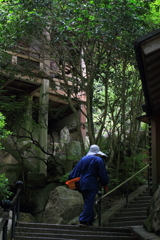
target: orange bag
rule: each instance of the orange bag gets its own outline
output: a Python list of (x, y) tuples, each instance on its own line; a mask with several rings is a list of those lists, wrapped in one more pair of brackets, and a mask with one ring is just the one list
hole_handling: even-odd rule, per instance
[(80, 177), (78, 177), (73, 179), (72, 179), (66, 182), (66, 186), (67, 185), (69, 189), (74, 190), (79, 190), (78, 183), (80, 181)]

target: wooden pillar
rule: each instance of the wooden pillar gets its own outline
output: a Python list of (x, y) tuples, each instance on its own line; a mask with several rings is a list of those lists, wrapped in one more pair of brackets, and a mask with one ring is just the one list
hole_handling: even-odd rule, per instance
[[(43, 79), (43, 82), (41, 86), (40, 93), (40, 104), (39, 121), (40, 126), (39, 129), (39, 143), (42, 148), (46, 151), (47, 151), (47, 147), (48, 129), (48, 114), (49, 96), (49, 80), (47, 79)], [(45, 163), (41, 160), (39, 160), (38, 165), (39, 172), (44, 173), (46, 173), (46, 167)], [(47, 155), (42, 151), (39, 152), (39, 157), (42, 159), (47, 160)]]
[(157, 180), (156, 165), (156, 159), (157, 155), (156, 150), (157, 146), (156, 145), (156, 125), (155, 118), (156, 117), (152, 118), (151, 122), (152, 134), (152, 146), (151, 144), (152, 148), (151, 147), (152, 151), (152, 192), (154, 193), (156, 191), (157, 187)]
[(157, 134), (156, 141), (157, 139), (156, 143), (157, 147), (157, 151), (155, 152), (157, 152), (156, 163), (156, 168), (157, 184), (157, 188), (160, 183), (160, 112), (157, 112), (156, 115), (156, 136)]
[(152, 185), (153, 193), (157, 190), (158, 186), (160, 183), (160, 123), (159, 125), (160, 119), (160, 112), (157, 112), (152, 118), (151, 122), (152, 130)]
[(31, 124), (32, 120), (32, 109), (33, 99), (33, 95), (30, 95), (28, 101), (29, 99), (29, 105), (27, 107), (27, 116), (25, 124), (25, 127), (27, 131), (25, 133), (26, 136), (30, 135), (28, 132), (32, 126)]

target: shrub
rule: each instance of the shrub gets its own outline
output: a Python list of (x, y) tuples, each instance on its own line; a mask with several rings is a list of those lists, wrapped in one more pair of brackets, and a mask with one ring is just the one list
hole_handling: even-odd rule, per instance
[(0, 200), (4, 200), (8, 198), (12, 195), (12, 191), (11, 193), (9, 187), (9, 182), (4, 173), (2, 174), (0, 174)]
[[(5, 122), (5, 118), (1, 112), (0, 113), (0, 140), (3, 140), (7, 138), (11, 133), (11, 132), (6, 130), (5, 127), (6, 123)], [(1, 142), (0, 143), (0, 149), (4, 149)]]

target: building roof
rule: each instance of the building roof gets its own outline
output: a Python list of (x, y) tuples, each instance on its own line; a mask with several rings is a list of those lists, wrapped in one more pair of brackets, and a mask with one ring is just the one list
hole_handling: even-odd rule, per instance
[(135, 40), (134, 43), (136, 58), (141, 78), (142, 82), (142, 85), (144, 93), (146, 105), (145, 104), (145, 109), (147, 116), (151, 116), (154, 112), (159, 111), (160, 111), (160, 29), (158, 29), (145, 35)]

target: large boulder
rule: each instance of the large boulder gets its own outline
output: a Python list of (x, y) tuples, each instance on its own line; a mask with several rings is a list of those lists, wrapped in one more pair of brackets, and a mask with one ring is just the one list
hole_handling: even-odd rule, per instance
[(58, 187), (54, 189), (56, 190), (51, 191), (49, 198), (49, 199), (45, 208), (45, 210), (43, 214), (42, 222), (44, 223), (59, 224), (68, 224), (70, 220), (75, 218), (76, 217), (82, 212), (83, 206), (83, 200), (82, 196), (78, 191), (70, 190), (68, 188), (61, 186)]
[[(32, 147), (32, 142), (24, 141), (20, 142), (19, 143), (19, 148), (23, 153), (25, 157), (25, 161), (23, 161), (23, 163), (25, 170), (32, 172), (36, 172), (37, 170), (37, 161), (35, 158), (34, 160), (32, 155), (30, 158), (30, 151), (27, 150), (30, 150)], [(18, 161), (21, 166), (22, 164), (22, 160), (17, 149), (14, 149), (12, 145), (8, 139), (4, 141), (3, 140), (3, 144), (6, 150), (12, 157)]]
[(24, 222), (35, 223), (36, 221), (34, 217), (29, 213), (20, 212), (19, 215), (19, 222)]
[(28, 208), (33, 216), (36, 216), (36, 214), (41, 213), (45, 210), (45, 207), (48, 201), (50, 192), (54, 190), (57, 186), (57, 184), (55, 183), (50, 183), (44, 188), (29, 188), (27, 192), (28, 192), (27, 197), (27, 202)]
[(154, 232), (154, 233), (159, 235), (160, 233), (160, 185), (157, 190), (151, 200), (149, 204), (149, 206), (147, 212), (147, 218), (145, 222), (144, 223), (144, 228), (149, 232)]

